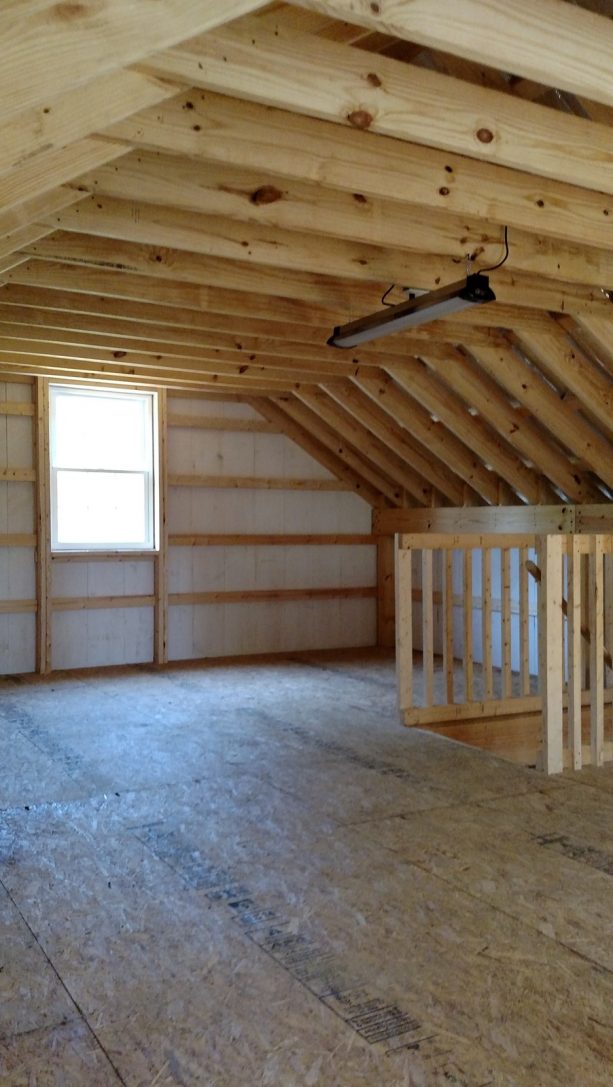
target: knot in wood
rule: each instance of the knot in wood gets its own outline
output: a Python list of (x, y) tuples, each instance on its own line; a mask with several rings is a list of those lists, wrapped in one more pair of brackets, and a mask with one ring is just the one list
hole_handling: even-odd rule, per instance
[(373, 116), (367, 111), (362, 109), (353, 111), (348, 115), (347, 119), (351, 125), (359, 129), (368, 129), (371, 125), (373, 121)]
[(250, 202), (257, 206), (270, 204), (282, 199), (282, 192), (273, 185), (264, 185), (252, 193), (250, 197)]

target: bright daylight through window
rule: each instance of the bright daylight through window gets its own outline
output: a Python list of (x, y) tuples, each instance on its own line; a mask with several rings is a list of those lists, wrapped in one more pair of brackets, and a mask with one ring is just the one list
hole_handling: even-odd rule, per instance
[(156, 402), (155, 394), (57, 386), (50, 386), (51, 533), (53, 550), (151, 549), (156, 546), (156, 474), (154, 470)]

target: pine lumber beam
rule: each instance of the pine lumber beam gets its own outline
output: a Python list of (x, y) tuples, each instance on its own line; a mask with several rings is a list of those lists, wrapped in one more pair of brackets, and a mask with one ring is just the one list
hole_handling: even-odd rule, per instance
[(608, 487), (613, 486), (613, 462), (611, 456), (611, 444), (558, 397), (547, 381), (537, 371), (525, 364), (510, 345), (506, 347), (471, 349), (471, 354), (476, 361), (487, 373), (530, 411), (564, 446), (582, 459)]
[[(390, 282), (431, 289), (459, 278), (458, 258), (412, 253), (333, 238), (319, 238), (310, 234), (250, 224), (248, 228), (232, 221), (142, 206), (136, 210), (128, 202), (106, 201), (102, 209), (87, 201), (52, 218), (63, 229), (23, 248), (21, 256), (138, 273), (175, 278), (208, 285), (288, 297), (340, 308), (342, 313), (359, 315), (362, 307), (375, 305)], [(599, 286), (562, 282), (539, 275), (511, 273), (500, 268), (491, 279), (499, 302), (553, 312), (609, 312), (610, 304)]]
[(377, 596), (376, 586), (356, 586), (352, 587), (296, 589), (262, 589), (240, 590), (223, 590), (188, 593), (175, 593), (169, 595), (169, 606), (186, 606), (274, 601), (284, 601), (340, 599), (371, 599)]
[(52, 360), (59, 365), (83, 364), (102, 373), (121, 372), (164, 374), (187, 382), (215, 375), (220, 377), (243, 378), (246, 382), (268, 380), (288, 384), (301, 381), (337, 380), (356, 372), (356, 367), (322, 365), (274, 356), (252, 356), (252, 361), (240, 362), (240, 353), (219, 352), (215, 358), (213, 351), (204, 352), (197, 358), (187, 358), (121, 349), (116, 350), (54, 342), (43, 337), (36, 339), (4, 336), (0, 327), (0, 354), (2, 358), (13, 355), (17, 364), (22, 358), (33, 359), (39, 358), (43, 364)]
[(53, 229), (46, 225), (40, 224), (32, 224), (18, 228), (6, 234), (0, 238), (0, 261), (10, 257), (14, 254), (20, 255), (20, 250), (24, 247), (48, 235)]
[[(27, 247), (22, 253), (22, 258), (35, 257), (41, 260), (76, 264), (80, 269), (93, 268), (137, 273), (166, 280), (170, 278), (203, 286), (295, 299), (300, 301), (338, 307), (341, 312), (351, 313), (357, 305), (373, 305), (384, 286), (382, 280), (375, 288), (361, 289), (359, 284), (330, 276), (250, 264), (243, 261), (214, 258), (173, 248), (149, 246), (83, 234), (59, 232)], [(579, 303), (574, 297), (575, 309)]]
[(301, 0), (301, 5), (340, 20), (344, 19), (380, 33), (451, 53), (553, 87), (584, 95), (613, 106), (613, 74), (611, 68), (613, 49), (613, 26), (608, 18), (557, 0), (540, 0), (536, 5), (529, 0), (438, 0), (384, 1), (375, 6), (367, 0)]
[(333, 454), (319, 441), (315, 439), (302, 427), (289, 417), (277, 404), (266, 398), (257, 398), (248, 402), (265, 418), (279, 427), (279, 429), (338, 478), (344, 482), (374, 508), (379, 508), (384, 502), (381, 492), (374, 487), (347, 465), (343, 459)]
[(592, 355), (613, 375), (613, 330), (611, 326), (611, 321), (604, 316), (580, 315), (576, 320), (562, 319), (561, 324), (573, 337), (578, 342), (587, 347)]
[(157, 0), (154, 17), (148, 0), (84, 0), (80, 3), (58, 3), (54, 0), (19, 0), (19, 4), (9, 3), (0, 13), (0, 45), (3, 61), (0, 76), (0, 100), (2, 104), (2, 116), (6, 118), (81, 86), (100, 76), (113, 72), (193, 35), (205, 32), (262, 6), (262, 0), (200, 0)]
[(128, 148), (122, 143), (91, 136), (75, 142), (69, 146), (40, 153), (30, 161), (26, 160), (22, 164), (0, 178), (0, 206), (4, 211), (17, 207), (25, 201), (31, 201), (50, 193), (58, 187), (72, 181), (78, 176), (125, 154)]
[[(201, 345), (208, 342), (230, 344), (241, 344), (244, 351), (249, 337), (265, 337), (272, 354), (283, 344), (285, 353), (322, 351), (339, 362), (338, 352), (325, 351), (326, 342), (338, 315), (335, 310), (289, 303), (287, 321), (275, 320), (277, 308), (284, 314), (287, 308), (281, 298), (264, 308), (262, 298), (243, 292), (208, 292), (208, 308), (194, 310), (121, 298), (117, 286), (118, 276), (111, 276), (109, 287), (115, 285), (115, 295), (104, 297), (70, 291), (5, 284), (0, 290), (0, 322), (29, 324), (56, 329), (75, 330), (165, 343)], [(485, 325), (472, 326), (466, 321), (438, 321), (383, 341), (358, 356), (376, 366), (382, 355), (405, 355), (407, 350), (418, 352), (429, 342), (457, 343), (466, 340), (475, 344), (498, 342), (498, 327), (517, 330), (539, 324), (543, 318), (536, 310), (527, 315), (523, 310), (492, 304), (491, 328)], [(476, 321), (483, 320), (476, 307), (474, 311)], [(188, 287), (187, 302), (192, 300)], [(30, 270), (22, 268), (24, 275)]]
[[(41, 301), (25, 306), (14, 305), (3, 300), (6, 296), (0, 290), (0, 336), (21, 340), (109, 351), (113, 357), (132, 357), (133, 351), (153, 355), (159, 363), (167, 358), (183, 359), (187, 368), (196, 360), (214, 360), (248, 365), (247, 370), (261, 364), (284, 370), (312, 370), (339, 376), (354, 373), (357, 366), (372, 367), (403, 360), (409, 352), (422, 354), (424, 349), (445, 355), (447, 338), (451, 344), (463, 339), (469, 344), (492, 346), (501, 341), (501, 335), (451, 323), (439, 322), (443, 329), (413, 330), (420, 335), (404, 334), (369, 348), (340, 353), (326, 344), (334, 317), (323, 327), (269, 322), (263, 317), (251, 321), (238, 312), (230, 317), (213, 313), (187, 314), (188, 327), (181, 327), (172, 310), (147, 306), (143, 317), (157, 320), (153, 325), (143, 319), (100, 316), (86, 312), (77, 314), (70, 309), (49, 309), (50, 293), (43, 298), (35, 292), (33, 297)], [(176, 322), (170, 326), (160, 323), (165, 315)], [(101, 299), (97, 298), (90, 308), (98, 309)]]
[(226, 374), (218, 368), (213, 371), (187, 372), (158, 367), (114, 364), (23, 353), (0, 350), (0, 373), (35, 376), (44, 375), (57, 379), (86, 381), (100, 383), (101, 378), (112, 383), (151, 387), (161, 386), (181, 390), (194, 390), (212, 391), (217, 389), (253, 395), (277, 392), (290, 392), (295, 387), (296, 381), (267, 374), (260, 376)]
[(26, 417), (34, 415), (34, 405), (30, 403), (18, 401), (0, 401), (0, 416), (19, 416)]
[[(271, 172), (263, 179), (261, 174), (248, 167), (239, 169), (207, 162), (204, 172), (201, 164), (190, 159), (141, 153), (128, 155), (120, 162), (79, 180), (79, 188), (95, 193), (98, 204), (101, 197), (193, 213), (230, 219), (245, 223), (313, 233), (320, 237), (335, 237), (364, 244), (464, 260), (469, 252), (476, 262), (475, 267), (492, 265), (500, 258), (502, 229), (479, 218), (421, 209), (418, 217), (414, 205), (372, 197), (365, 199), (323, 185), (283, 179)], [(550, 239), (546, 244), (540, 234), (514, 229), (506, 270), (538, 274), (564, 281), (587, 282), (599, 287), (604, 282), (613, 282), (613, 255), (603, 248), (574, 245)]]
[(25, 533), (0, 533), (0, 548), (35, 548), (37, 545), (37, 535)]
[[(462, 482), (462, 472), (451, 458), (445, 437), (441, 433), (432, 434), (433, 423), (428, 414), (416, 404), (410, 423), (399, 418), (373, 404), (368, 396), (351, 383), (347, 382), (337, 386), (325, 385), (324, 389), (341, 407), (352, 415), (416, 471), (427, 479), (434, 489), (455, 505), (462, 505), (466, 500), (472, 504), (479, 504), (482, 497), (478, 487), (472, 481), (468, 494)], [(494, 502), (495, 488), (490, 476), (484, 488)]]
[(2, 467), (0, 470), (0, 481), (20, 483), (23, 482), (35, 482), (36, 478), (36, 474), (35, 469), (10, 467)]
[[(327, 274), (345, 278), (379, 282), (386, 280), (412, 285), (422, 282), (425, 275), (432, 282), (438, 277), (443, 281), (457, 279), (457, 268), (448, 254), (406, 252), (329, 236), (312, 235), (304, 230), (289, 230), (250, 221), (248, 225), (215, 214), (207, 215), (142, 203), (135, 205), (128, 201), (104, 197), (91, 197), (73, 207), (57, 213), (45, 221), (49, 229), (72, 232), (136, 243), (174, 248), (210, 257), (241, 261), (299, 272), (304, 271), (317, 275), (324, 266)], [(27, 253), (37, 253), (35, 246), (28, 246)]]
[(315, 478), (268, 477), (249, 476), (251, 477), (210, 475), (190, 475), (168, 474), (168, 486), (225, 489), (292, 490), (309, 491), (342, 491), (347, 489), (346, 483), (337, 479)]
[(25, 200), (14, 206), (0, 211), (0, 237), (4, 238), (19, 229), (38, 223), (46, 217), (84, 199), (87, 194), (68, 186), (58, 186), (57, 188), (29, 200)]
[(377, 542), (377, 537), (368, 533), (321, 533), (308, 534), (292, 533), (271, 534), (235, 533), (214, 534), (193, 533), (191, 534), (169, 534), (169, 545), (176, 547), (245, 547), (260, 546), (264, 547), (307, 546), (371, 546)]
[[(436, 147), (611, 194), (613, 186), (609, 164), (610, 140), (608, 127), (525, 101), (519, 102), (501, 92), (471, 85), (443, 75), (312, 36), (260, 30), (255, 19), (239, 29), (222, 28), (148, 59), (146, 69), (158, 75), (208, 89), (315, 116), (401, 139)], [(573, 146), (573, 156), (567, 155), (567, 146)]]
[(144, 73), (123, 69), (92, 80), (80, 88), (78, 94), (70, 91), (46, 100), (45, 106), (37, 105), (0, 124), (0, 146), (2, 153), (0, 176), (5, 175), (29, 162), (39, 154), (58, 150), (101, 131), (137, 112), (156, 105), (184, 89), (180, 86)]
[(0, 350), (49, 357), (107, 363), (112, 366), (119, 359), (126, 365), (157, 367), (190, 373), (215, 372), (252, 376), (271, 371), (271, 377), (282, 375), (296, 380), (326, 378), (333, 379), (354, 374), (359, 364), (367, 364), (370, 356), (357, 356), (349, 361), (335, 359), (330, 349), (327, 355), (325, 344), (318, 353), (314, 348), (297, 346), (295, 352), (291, 352), (291, 345), (276, 347), (277, 351), (262, 352), (247, 348), (209, 346), (205, 344), (199, 348), (173, 344), (150, 343), (145, 340), (132, 341), (118, 337), (108, 343), (98, 334), (77, 333), (0, 322)]
[(108, 135), (129, 145), (261, 172), (260, 186), (268, 184), (270, 175), (291, 180), (317, 183), (353, 195), (359, 177), (358, 196), (401, 202), (437, 213), (481, 218), (486, 208), (488, 221), (584, 245), (606, 246), (612, 228), (606, 222), (613, 213), (613, 203), (602, 193), (513, 169), (411, 142), (409, 146), (380, 134), (374, 140), (353, 128), (294, 112), (288, 125), (288, 114), (282, 109), (269, 108), (259, 103), (194, 89), (154, 109), (145, 110), (106, 130)]
[[(382, 411), (381, 425), (386, 415), (392, 417), (396, 423), (407, 430), (442, 461), (448, 474), (452, 473), (479, 494), (480, 498), (491, 504), (496, 504), (500, 497), (499, 484), (495, 473), (487, 470), (481, 460), (474, 455), (469, 445), (455, 437), (411, 396), (393, 384), (383, 384), (377, 379), (363, 379), (350, 383), (356, 387), (344, 393), (351, 411), (360, 407), (365, 412), (364, 398), (367, 406), (371, 399)], [(448, 494), (449, 499), (456, 505), (464, 504), (465, 494), (460, 501)], [(332, 395), (337, 396), (339, 392), (330, 388)]]
[(378, 473), (384, 473), (394, 481), (396, 488), (400, 488), (422, 505), (431, 503), (433, 492), (428, 481), (412, 470), (410, 464), (396, 455), (389, 447), (321, 391), (307, 388), (296, 391), (295, 398), (302, 403), (292, 405), (292, 414), (308, 429), (324, 425), (333, 436), (349, 443), (362, 457), (366, 457), (376, 468)]
[(84, 610), (101, 610), (123, 608), (134, 608), (155, 607), (156, 598), (154, 594), (143, 595), (137, 595), (90, 596), (86, 597), (82, 596), (53, 598), (49, 602), (50, 611), (57, 612)]
[(402, 486), (390, 471), (388, 465), (383, 469), (366, 453), (362, 451), (356, 452), (355, 446), (346, 442), (343, 435), (331, 427), (317, 415), (294, 397), (286, 397), (279, 405), (284, 413), (296, 424), (340, 459), (378, 492), (382, 496), (395, 506), (402, 505), (404, 496)]
[[(22, 289), (28, 292), (41, 289), (59, 299), (59, 309), (79, 308), (79, 312), (115, 314), (119, 305), (122, 314), (138, 320), (136, 307), (141, 307), (139, 316), (149, 321), (157, 314), (168, 317), (167, 323), (201, 327), (209, 312), (227, 316), (237, 314), (250, 319), (262, 319), (263, 296), (258, 292), (194, 283), (171, 277), (171, 270), (166, 266), (167, 277), (162, 274), (157, 277), (123, 270), (120, 276), (107, 268), (27, 258), (25, 262), (8, 276), (9, 281), (0, 286), (0, 298)], [(322, 334), (332, 326), (338, 314), (333, 306), (327, 310), (325, 304), (275, 296), (273, 306), (264, 310), (265, 316), (287, 325), (321, 325)], [(18, 295), (23, 304), (29, 304), (26, 296)]]
[(498, 384), (475, 366), (461, 351), (449, 348), (446, 356), (430, 353), (426, 345), (421, 356), (431, 369), (435, 370), (441, 379), (471, 406), (511, 445), (525, 458), (534, 463), (547, 479), (560, 488), (568, 500), (578, 503), (599, 501), (600, 494), (578, 471), (554, 440), (555, 435), (547, 435), (532, 418), (514, 405)]
[(0, 259), (0, 273), (3, 277), (2, 282), (4, 282), (4, 277), (6, 276), (14, 269), (27, 261), (28, 257), (19, 251)]
[(50, 472), (49, 395), (48, 382), (43, 378), (37, 376), (34, 387), (34, 443), (35, 465), (34, 507), (36, 539), (35, 564), (36, 604), (35, 650), (36, 670), (43, 675), (51, 670), (52, 662), (50, 599), (52, 587), (51, 561)]
[[(334, 317), (333, 311), (325, 324), (312, 326), (244, 316), (241, 312), (240, 297), (234, 306), (236, 313), (197, 312), (129, 302), (113, 304), (112, 300), (60, 291), (40, 291), (8, 285), (6, 289), (0, 289), (0, 321), (3, 326), (31, 326), (56, 332), (99, 334), (101, 344), (107, 336), (135, 343), (159, 344), (201, 348), (207, 346), (246, 351), (259, 350), (265, 345), (267, 352), (289, 354), (311, 352), (311, 357), (331, 356), (325, 345)], [(259, 297), (259, 312), (263, 303)]]
[[(527, 467), (514, 451), (506, 446), (481, 418), (469, 415), (466, 405), (439, 381), (428, 369), (426, 365), (413, 358), (408, 357), (400, 362), (386, 363), (385, 370), (395, 383), (413, 397), (429, 412), (434, 414), (460, 440), (469, 442), (471, 449), (518, 493), (524, 496), (532, 504), (536, 504), (545, 497), (551, 501), (557, 496), (552, 492), (545, 496), (543, 492), (543, 483), (538, 473)], [(366, 390), (379, 386), (378, 395), (383, 396), (393, 386), (383, 373), (378, 379), (356, 377), (355, 383)]]
[[(351, 352), (345, 357), (325, 344), (329, 330), (322, 332), (319, 341), (303, 343), (297, 340), (245, 334), (240, 330), (240, 318), (235, 319), (236, 332), (232, 333), (209, 331), (194, 334), (188, 331), (167, 332), (164, 328), (152, 328), (128, 322), (110, 322), (105, 318), (44, 315), (44, 312), (4, 307), (0, 304), (0, 337), (27, 341), (108, 351), (115, 357), (122, 357), (117, 351), (122, 351), (128, 358), (143, 353), (160, 362), (170, 359), (185, 360), (185, 367), (204, 361), (235, 362), (248, 370), (260, 364), (287, 371), (319, 370), (332, 376), (353, 373), (357, 365), (372, 366), (378, 364), (380, 356), (375, 351)], [(296, 335), (295, 330), (286, 328), (286, 335)], [(399, 357), (405, 353), (398, 350)]]
[(522, 331), (518, 341), (526, 351), (553, 380), (561, 389), (568, 389), (578, 397), (583, 410), (593, 417), (606, 435), (613, 438), (613, 379), (588, 359), (577, 345), (571, 343), (562, 328), (552, 319), (544, 318), (541, 330)]
[(168, 609), (169, 605), (168, 574), (169, 519), (168, 502), (168, 418), (167, 389), (159, 388), (157, 395), (157, 456), (158, 460), (157, 477), (157, 549), (153, 568), (154, 584), (153, 661), (159, 666), (168, 662)]
[[(109, 272), (80, 272), (72, 266), (50, 266), (40, 261), (33, 261), (20, 267), (21, 279), (26, 280), (47, 271), (46, 285), (40, 287), (12, 282), (0, 287), (0, 320), (33, 323), (47, 327), (118, 333), (125, 337), (159, 338), (168, 343), (202, 343), (202, 334), (227, 333), (243, 344), (242, 336), (265, 336), (273, 340), (322, 348), (339, 316), (335, 309), (277, 298), (267, 306), (260, 295), (214, 289), (197, 291), (185, 283), (184, 297), (178, 296), (179, 285), (166, 281), (170, 302), (164, 302), (157, 282), (125, 273), (120, 277)], [(452, 344), (467, 341), (478, 343), (499, 342), (498, 328), (512, 328), (518, 332), (525, 328), (539, 327), (543, 317), (540, 312), (492, 303), (485, 307), (477, 307), (455, 320), (436, 321), (399, 336), (380, 341), (367, 355), (375, 365), (382, 355), (405, 355), (407, 350), (421, 354), (431, 342)], [(51, 288), (48, 274), (54, 270), (58, 273), (59, 281)], [(83, 288), (81, 292), (62, 289), (64, 281)], [(141, 296), (134, 299), (123, 294)], [(369, 301), (376, 304), (376, 296)]]
[(168, 413), (167, 424), (168, 428), (185, 429), (199, 429), (211, 431), (220, 431), (232, 433), (278, 433), (278, 429), (272, 424), (262, 419), (204, 416), (173, 413)]

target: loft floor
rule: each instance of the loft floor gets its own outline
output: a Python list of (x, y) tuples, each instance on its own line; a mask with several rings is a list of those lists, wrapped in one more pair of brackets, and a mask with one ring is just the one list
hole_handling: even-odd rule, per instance
[(397, 722), (392, 661), (357, 654), (289, 659), (283, 662), (59, 676), (45, 682), (4, 680), (0, 688), (0, 1010), (0, 1084), (4, 1087), (112, 1087), (267, 1085), (274, 1087), (550, 1087), (613, 1084), (613, 833), (613, 772), (597, 771), (555, 780), (429, 733), (402, 730)]

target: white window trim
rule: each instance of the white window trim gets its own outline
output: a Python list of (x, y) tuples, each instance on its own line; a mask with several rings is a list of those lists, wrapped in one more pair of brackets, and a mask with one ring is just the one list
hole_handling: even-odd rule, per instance
[[(49, 421), (50, 518), (51, 553), (77, 552), (81, 553), (112, 552), (135, 552), (150, 551), (154, 553), (159, 550), (159, 473), (158, 398), (155, 391), (144, 390), (140, 391), (124, 390), (102, 386), (87, 386), (56, 384), (50, 383), (49, 388)], [(62, 395), (96, 396), (103, 395), (108, 398), (127, 399), (138, 398), (148, 405), (148, 419), (147, 436), (149, 444), (148, 454), (151, 467), (150, 471), (136, 472), (132, 469), (60, 469), (54, 463), (55, 403), (57, 394)], [(148, 538), (146, 542), (103, 541), (94, 543), (70, 542), (58, 542), (57, 537), (57, 470), (73, 471), (81, 473), (141, 474), (145, 481), (145, 512), (148, 529)]]

